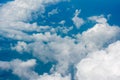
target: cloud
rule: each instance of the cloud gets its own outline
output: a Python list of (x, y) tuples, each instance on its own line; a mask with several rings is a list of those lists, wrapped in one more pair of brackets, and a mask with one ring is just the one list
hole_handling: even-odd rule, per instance
[(119, 39), (120, 37), (118, 35), (120, 32), (120, 28), (116, 26), (110, 26), (110, 25), (106, 23), (101, 24), (97, 23), (99, 24), (94, 24), (96, 25), (92, 27), (94, 28), (89, 29), (86, 31), (82, 33), (82, 43), (85, 43), (86, 47), (91, 51), (92, 50), (96, 50), (104, 47), (105, 46), (106, 46), (111, 43)]
[(72, 20), (74, 24), (78, 29), (85, 23), (83, 19), (78, 17), (78, 15), (79, 15), (81, 11), (80, 10), (76, 10), (74, 14), (74, 18), (73, 16)]
[(45, 0), (33, 0), (35, 1), (31, 0), (16, 0), (14, 1), (9, 2), (6, 4), (4, 4), (0, 10), (0, 15), (1, 19), (0, 20), (3, 20), (16, 21), (14, 22), (19, 21), (25, 21), (29, 19), (30, 17), (31, 19), (32, 13), (33, 12), (35, 12), (39, 10), (41, 11), (38, 13), (44, 13), (45, 9), (45, 5), (54, 4), (60, 1), (58, 0), (49, 0), (43, 1)]
[[(112, 26), (107, 23), (107, 19), (102, 15), (98, 16), (92, 16), (87, 19), (89, 20), (97, 22), (96, 23), (93, 27), (81, 33), (74, 34), (71, 36), (67, 35), (63, 36), (59, 35), (60, 32), (66, 34), (70, 31), (73, 30), (73, 27), (64, 26), (64, 24), (67, 22), (63, 20), (58, 24), (63, 26), (56, 26), (58, 27), (56, 28), (48, 25), (44, 26), (38, 26), (37, 23), (29, 23), (30, 19), (32, 19), (32, 13), (36, 14), (38, 11), (40, 15), (45, 12), (45, 7), (51, 5), (49, 4), (54, 4), (60, 1), (61, 0), (15, 0), (10, 2), (9, 2), (1, 6), (0, 11), (0, 36), (8, 38), (10, 38), (17, 41), (17, 43), (16, 44), (11, 46), (11, 49), (14, 50), (19, 51), (17, 52), (22, 53), (26, 52), (33, 55), (36, 58), (41, 61), (45, 63), (50, 62), (56, 62), (51, 65), (53, 66), (50, 70), (50, 74), (46, 73), (44, 73), (41, 75), (34, 71), (34, 67), (38, 64), (35, 59), (31, 59), (26, 61), (18, 60), (20, 59), (15, 59), (11, 61), (0, 61), (0, 69), (5, 70), (12, 70), (12, 73), (20, 77), (21, 79), (26, 80), (71, 80), (71, 77), (76, 79), (79, 80), (94, 80), (98, 79), (107, 80), (105, 79), (114, 80), (118, 80), (119, 76), (119, 53), (120, 41), (116, 42), (116, 41), (120, 39), (120, 28), (117, 26)], [(85, 22), (82, 18), (78, 17), (81, 11), (80, 10), (76, 10), (72, 19), (73, 22), (75, 26), (79, 29)], [(56, 9), (47, 14), (51, 15), (57, 13), (58, 9)], [(71, 69), (72, 67), (73, 71)], [(76, 75), (71, 75), (74, 74)]]
[[(18, 40), (26, 40), (31, 39), (29, 33), (32, 32), (40, 32), (48, 30), (51, 27), (47, 26), (39, 26), (35, 23), (31, 24), (28, 22), (33, 18), (32, 14), (34, 13), (34, 15), (38, 15), (39, 12), (39, 16), (40, 15), (45, 12), (45, 7), (52, 4), (55, 4), (61, 1), (59, 0), (33, 0), (35, 1), (31, 0), (13, 0), (15, 1), (11, 1), (5, 4), (0, 7), (0, 25), (1, 23), (0, 29), (1, 27), (0, 31), (0, 35), (4, 37), (10, 38)], [(24, 36), (26, 37), (23, 37)]]
[(59, 13), (57, 8), (55, 9), (54, 9), (48, 13), (48, 16), (55, 15), (53, 14), (58, 14)]
[[(63, 34), (69, 34), (67, 33), (71, 31), (72, 29), (73, 31), (73, 26), (68, 27), (66, 26), (59, 26), (56, 28), (54, 28), (54, 32), (59, 32)], [(52, 31), (51, 30), (51, 32), (52, 32)]]
[(45, 73), (42, 75), (38, 75), (33, 69), (33, 68), (36, 64), (36, 60), (35, 59), (31, 59), (26, 61), (22, 61), (18, 59), (16, 59), (14, 60), (9, 62), (5, 61), (0, 61), (0, 69), (5, 70), (12, 70), (12, 73), (20, 77), (20, 79), (24, 80), (28, 79), (26, 80), (71, 80), (70, 77), (71, 79), (70, 75), (66, 76), (62, 77), (64, 76), (60, 76), (62, 75), (58, 73), (54, 73), (49, 75), (46, 73)]
[(116, 41), (118, 42), (113, 43), (108, 46), (108, 48), (94, 52), (90, 54), (85, 58), (80, 61), (77, 65), (76, 67), (77, 69), (76, 77), (78, 78), (75, 80), (97, 80), (95, 79), (100, 80), (119, 80), (120, 76), (120, 61), (119, 63), (120, 59), (120, 41)]
[(31, 40), (31, 36), (30, 36), (27, 34), (18, 30), (10, 29), (1, 29), (0, 32), (0, 36), (2, 36), (6, 38), (10, 38), (14, 40), (22, 40), (27, 41)]
[(41, 76), (40, 77), (38, 80), (71, 80), (69, 75), (64, 77), (63, 77), (58, 73), (56, 73), (51, 75), (45, 74)]
[[(56, 34), (52, 34), (49, 32), (44, 33), (39, 33), (32, 35), (34, 42), (30, 43), (28, 43), (25, 49), (20, 49), (25, 51), (27, 46), (27, 52), (31, 53), (37, 58), (41, 60), (45, 63), (50, 62), (57, 62), (57, 64), (53, 68), (53, 72), (57, 72), (63, 75), (70, 73), (69, 68), (70, 70), (70, 66), (74, 66), (75, 65), (81, 60), (85, 57), (86, 57), (86, 55), (99, 50), (103, 49), (109, 45), (110, 44), (117, 41), (119, 39), (120, 39), (119, 35), (120, 33), (120, 28), (116, 26), (111, 26), (107, 23), (96, 23), (94, 26), (86, 31), (85, 30), (82, 34), (78, 34), (73, 37), (75, 38), (67, 36), (63, 37), (62, 37)], [(15, 47), (19, 46), (19, 44), (15, 46)], [(24, 48), (23, 46), (22, 48)]]
[(19, 52), (20, 53), (25, 52), (23, 51), (27, 51), (27, 43), (23, 42), (18, 42), (15, 47), (11, 47), (12, 50), (15, 50)]
[[(70, 60), (71, 58), (72, 57), (76, 55), (81, 55), (81, 54), (76, 53), (81, 51), (82, 50), (78, 48), (80, 48), (79, 46), (81, 45), (77, 45), (74, 43), (74, 39), (72, 39), (68, 37), (63, 38), (59, 36), (58, 36), (55, 34), (46, 33), (44, 34), (40, 33), (42, 34), (36, 34), (34, 35), (34, 39), (36, 39), (36, 41), (32, 43), (28, 44), (27, 45), (27, 50), (28, 50), (32, 51), (33, 55), (39, 59), (46, 63), (47, 62), (53, 61), (57, 61), (58, 63), (58, 67), (57, 65), (56, 70), (60, 73), (65, 74), (69, 67), (69, 65), (72, 65), (76, 60), (77, 58), (72, 58), (75, 59), (75, 60)], [(15, 48), (19, 46), (19, 44), (15, 46)], [(24, 50), (26, 49), (21, 49)], [(81, 58), (80, 56), (78, 57)], [(62, 46), (64, 47), (61, 47)], [(64, 57), (65, 56), (67, 57)], [(62, 66), (63, 65), (65, 66)]]
[(38, 76), (39, 75), (32, 70), (32, 69), (36, 64), (36, 60), (35, 59), (31, 59), (26, 61), (22, 61), (18, 59), (16, 59), (14, 60), (9, 62), (5, 61), (0, 61), (0, 69), (5, 70), (12, 70), (12, 73), (20, 77), (21, 79), (26, 80), (26, 79), (29, 80), (33, 80), (37, 78)]
[(67, 22), (64, 20), (63, 20), (58, 23), (62, 25), (63, 25)]
[(94, 21), (98, 23), (106, 23), (107, 21), (106, 17), (105, 19), (104, 16), (105, 15), (102, 15), (98, 16), (93, 16), (88, 18), (88, 20)]

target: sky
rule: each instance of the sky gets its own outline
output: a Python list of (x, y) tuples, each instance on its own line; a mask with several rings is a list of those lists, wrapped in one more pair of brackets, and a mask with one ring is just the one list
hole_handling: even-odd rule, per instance
[(120, 15), (119, 17), (120, 11), (120, 1), (118, 0), (112, 1), (114, 0), (56, 0), (0, 0), (0, 80), (119, 80), (120, 78), (120, 34)]

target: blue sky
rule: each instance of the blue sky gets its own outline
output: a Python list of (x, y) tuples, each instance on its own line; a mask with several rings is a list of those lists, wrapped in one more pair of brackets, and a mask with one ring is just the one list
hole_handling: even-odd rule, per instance
[(113, 0), (91, 0), (93, 1), (87, 0), (0, 0), (0, 80), (97, 80), (95, 79), (102, 80), (119, 80), (120, 74), (120, 43), (120, 25), (119, 21), (120, 17), (120, 0), (111, 1)]

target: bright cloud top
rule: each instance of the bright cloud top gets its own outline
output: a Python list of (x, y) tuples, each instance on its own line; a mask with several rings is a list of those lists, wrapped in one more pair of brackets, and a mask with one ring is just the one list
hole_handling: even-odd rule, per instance
[(77, 67), (77, 71), (76, 76), (77, 76), (77, 80), (97, 80), (95, 79), (100, 80), (119, 80), (120, 76), (120, 72), (119, 74), (120, 68), (119, 69), (120, 65), (119, 59), (120, 51), (120, 41), (118, 41), (114, 43), (109, 45), (108, 48), (107, 48), (103, 50), (97, 51), (90, 54), (84, 59), (78, 63)]

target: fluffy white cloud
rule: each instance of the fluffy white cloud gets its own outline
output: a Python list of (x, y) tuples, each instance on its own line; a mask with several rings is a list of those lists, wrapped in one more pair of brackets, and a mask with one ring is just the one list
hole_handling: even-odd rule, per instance
[(24, 52), (22, 51), (27, 51), (27, 44), (24, 42), (18, 42), (16, 46), (14, 47), (12, 47), (12, 49), (18, 51), (20, 53)]
[[(119, 35), (120, 33), (120, 28), (116, 26), (111, 26), (107, 23), (107, 19), (104, 18), (104, 16), (94, 16), (87, 18), (90, 20), (98, 22), (91, 28), (81, 34), (78, 34), (73, 37), (66, 36), (64, 37), (59, 36), (56, 32), (57, 30), (66, 33), (72, 29), (72, 27), (64, 27), (65, 21), (61, 21), (60, 23), (63, 27), (52, 28), (52, 29), (48, 26), (39, 26), (35, 23), (32, 24), (23, 22), (30, 19), (32, 15), (30, 14), (40, 11), (40, 14), (44, 13), (46, 5), (57, 3), (61, 0), (15, 0), (7, 3), (0, 8), (0, 36), (5, 36), (3, 37), (11, 38), (17, 40), (21, 40), (13, 47), (12, 45), (12, 49), (22, 53), (25, 51), (31, 53), (32, 55), (45, 63), (50, 62), (56, 62), (52, 68), (51, 69), (51, 74), (47, 74), (39, 75), (33, 69), (36, 63), (36, 60), (32, 59), (27, 61), (23, 61), (16, 59), (10, 62), (0, 61), (0, 69), (7, 70), (12, 69), (13, 73), (26, 80), (71, 80), (70, 77), (70, 71), (71, 65), (73, 69), (77, 63), (78, 64), (76, 68), (77, 68), (76, 78), (79, 80), (96, 80), (96, 78), (98, 78), (104, 80), (109, 79), (114, 80), (118, 80), (119, 74), (118, 70), (119, 72), (119, 62), (116, 62), (120, 59), (116, 56), (119, 56), (119, 49), (118, 49), (120, 42), (117, 42), (111, 45), (106, 49), (104, 49), (105, 47), (119, 39), (120, 39)], [(85, 21), (77, 16), (80, 14), (80, 10), (76, 10), (73, 18), (72, 19), (77, 28), (81, 28), (79, 27), (84, 24)], [(50, 14), (56, 13), (56, 11), (52, 11)], [(45, 30), (49, 30), (49, 32), (43, 31)], [(36, 32), (32, 35), (31, 32)], [(111, 66), (113, 63), (113, 67)], [(85, 57), (87, 56), (88, 53), (88, 57)], [(103, 49), (102, 51), (100, 50)]]
[(76, 66), (77, 70), (76, 77), (78, 78), (75, 80), (97, 80), (95, 79), (100, 80), (119, 80), (120, 76), (120, 61), (119, 63), (120, 59), (120, 41), (118, 41), (114, 43), (109, 45), (108, 48), (107, 48), (103, 50), (97, 51), (90, 54), (85, 58), (80, 61), (80, 63)]
[(36, 65), (36, 61), (37, 60), (33, 59), (26, 61), (22, 61), (18, 59), (16, 59), (10, 62), (4, 61), (0, 61), (0, 69), (7, 70), (12, 70), (12, 73), (19, 76), (21, 79), (26, 80), (26, 79), (29, 80), (36, 80), (38, 78), (38, 74), (33, 71), (32, 68)]
[[(55, 67), (55, 71), (56, 70), (60, 73), (65, 74), (69, 67), (69, 65), (71, 65), (76, 62), (78, 58), (82, 58), (80, 56), (82, 53), (77, 54), (79, 53), (78, 52), (82, 51), (82, 47), (80, 50), (81, 45), (78, 45), (74, 43), (74, 39), (68, 38), (70, 37), (60, 38), (62, 37), (55, 35), (57, 34), (52, 34), (48, 33), (42, 34), (43, 33), (39, 34), (35, 34), (33, 35), (35, 40), (35, 42), (26, 45), (26, 42), (24, 47), (24, 45), (21, 45), (21, 43), (16, 45), (14, 48), (18, 51), (19, 49), (22, 53), (25, 50), (27, 49), (28, 52), (28, 50), (32, 51), (33, 55), (39, 59), (45, 62), (53, 61), (57, 61), (58, 63), (59, 64)], [(77, 56), (79, 57), (75, 58), (72, 56)], [(73, 60), (69, 60), (72, 58), (73, 57)], [(23, 51), (21, 51), (22, 49)], [(67, 57), (64, 57), (65, 56)]]
[[(63, 38), (59, 36), (56, 34), (51, 34), (50, 32), (44, 33), (46, 34), (38, 33), (40, 34), (35, 34), (32, 36), (35, 42), (26, 45), (25, 49), (21, 49), (25, 51), (27, 46), (27, 53), (30, 50), (34, 56), (46, 63), (46, 62), (57, 61), (58, 63), (59, 64), (55, 65), (53, 73), (55, 71), (56, 71), (62, 74), (64, 74), (69, 73), (68, 69), (72, 66), (76, 64), (88, 54), (104, 48), (105, 47), (119, 39), (120, 28), (116, 26), (110, 26), (109, 24), (105, 23), (97, 23), (93, 28), (89, 29), (81, 34), (77, 34), (75, 39), (67, 36)], [(19, 46), (18, 44), (16, 47)], [(103, 37), (105, 38), (102, 38)]]
[[(60, 2), (60, 0), (13, 0), (15, 1), (11, 1), (1, 6), (0, 7), (0, 25), (1, 23), (0, 30), (0, 35), (6, 37), (18, 40), (27, 40), (25, 39), (29, 40), (28, 39), (30, 40), (31, 39), (29, 34), (27, 33), (30, 32), (40, 32), (44, 30), (46, 30), (50, 28), (49, 26), (39, 26), (35, 23), (31, 24), (30, 23), (26, 23), (24, 22), (29, 22), (30, 20), (31, 18), (32, 20), (32, 13), (34, 13), (34, 15), (38, 15), (39, 12), (39, 16), (40, 15), (45, 12), (45, 7), (51, 4), (56, 4), (54, 3)], [(67, 0), (63, 0), (61, 1), (66, 1)]]
[(60, 1), (58, 0), (33, 0), (35, 1), (31, 0), (17, 0), (9, 2), (7, 4), (3, 5), (1, 9), (0, 10), (0, 15), (1, 19), (0, 20), (7, 21), (5, 20), (12, 21), (16, 21), (14, 22), (18, 21), (22, 21), (20, 20), (25, 21), (29, 18), (31, 18), (31, 16), (32, 12), (36, 12), (36, 11), (40, 10), (40, 13), (43, 13), (45, 11), (44, 7), (45, 9), (45, 5), (50, 4), (54, 4)]
[(93, 16), (88, 18), (88, 20), (96, 21), (98, 23), (106, 23), (107, 21), (106, 17), (105, 19), (104, 16), (105, 15), (102, 15), (98, 16)]
[(86, 49), (87, 47), (90, 51), (94, 50), (93, 51), (104, 47), (105, 46), (106, 46), (111, 43), (115, 41), (120, 38), (118, 34), (120, 34), (120, 28), (116, 26), (110, 26), (109, 24), (105, 23), (102, 24), (98, 23), (97, 25), (96, 23), (94, 27), (93, 25), (93, 28), (86, 30), (88, 31), (83, 32), (81, 36), (82, 36), (82, 41), (81, 39), (81, 37), (79, 41), (81, 42), (81, 40), (83, 44), (84, 43), (86, 45)]
[(110, 44), (114, 42), (120, 38), (119, 36), (120, 32), (120, 28), (116, 26), (111, 26), (107, 23), (98, 23), (96, 24), (90, 29), (89, 29), (81, 34), (79, 34), (75, 35), (75, 38), (69, 37), (67, 36), (63, 38), (64, 37), (59, 36), (56, 34), (51, 34), (50, 32), (42, 33), (33, 34), (32, 37), (32, 38), (34, 41), (34, 42), (27, 44), (25, 42), (25, 45), (17, 44), (14, 48), (17, 50), (22, 51), (20, 52), (26, 51), (31, 53), (36, 57), (46, 63), (47, 62), (55, 61), (59, 63), (56, 65), (55, 66), (53, 72), (56, 71), (62, 74), (64, 74), (69, 73), (68, 68), (69, 70), (70, 66), (74, 66), (76, 64), (88, 54), (104, 48)]
[(0, 22), (1, 24), (0, 29), (1, 27), (0, 31), (0, 35), (5, 37), (14, 39), (19, 40), (23, 40), (28, 41), (32, 40), (31, 36), (33, 36), (28, 33), (35, 32), (42, 32), (46, 31), (50, 29), (50, 26), (39, 26), (35, 23), (31, 24), (30, 23), (18, 22), (8, 22), (2, 21)]
[(66, 76), (68, 75), (64, 76), (63, 76), (59, 73), (54, 73), (49, 75), (46, 73), (42, 74), (44, 75), (39, 75), (35, 72), (34, 72), (33, 68), (36, 64), (36, 60), (35, 59), (31, 59), (26, 61), (22, 61), (18, 59), (16, 59), (10, 62), (4, 61), (0, 61), (0, 69), (5, 70), (12, 70), (13, 74), (14, 74), (20, 77), (20, 79), (25, 80), (71, 80), (71, 76), (70, 75)]
[(83, 19), (78, 17), (78, 15), (79, 15), (81, 11), (80, 10), (76, 10), (74, 14), (74, 17), (72, 19), (73, 22), (76, 27), (79, 28), (84, 24), (84, 20)]

